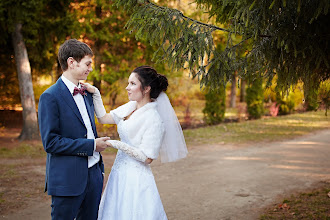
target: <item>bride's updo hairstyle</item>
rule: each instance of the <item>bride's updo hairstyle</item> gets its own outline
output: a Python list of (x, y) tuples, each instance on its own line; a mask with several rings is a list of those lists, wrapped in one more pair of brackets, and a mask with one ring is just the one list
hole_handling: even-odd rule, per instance
[(162, 91), (166, 91), (168, 86), (168, 81), (166, 77), (166, 76), (157, 73), (157, 71), (153, 68), (149, 66), (140, 66), (133, 70), (134, 73), (136, 73), (138, 78), (141, 83), (141, 90), (143, 91), (145, 87), (149, 86), (151, 87), (150, 94), (150, 98), (152, 99), (156, 99)]

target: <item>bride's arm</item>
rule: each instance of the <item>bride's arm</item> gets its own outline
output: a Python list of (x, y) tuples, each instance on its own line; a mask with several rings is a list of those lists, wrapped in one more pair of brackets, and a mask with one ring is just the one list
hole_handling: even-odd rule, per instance
[(116, 140), (109, 140), (107, 141), (106, 141), (110, 147), (111, 147), (122, 150), (124, 152), (128, 155), (137, 160), (143, 162), (147, 164), (149, 164), (153, 161), (152, 159), (147, 157), (140, 149), (136, 148), (133, 147), (123, 142)]
[(110, 147), (113, 147), (121, 150), (130, 156), (142, 162), (146, 163), (150, 163), (158, 157), (160, 149), (163, 139), (165, 131), (164, 125), (160, 119), (155, 116), (152, 120), (148, 120), (145, 125), (147, 128), (143, 135), (141, 142), (138, 148), (129, 145), (123, 142), (115, 140), (110, 140), (106, 141)]
[(95, 113), (99, 123), (104, 124), (115, 124), (115, 122), (110, 113), (106, 113), (106, 111), (104, 107), (101, 95), (98, 89), (88, 83), (80, 83), (83, 84), (85, 86), (88, 92), (92, 93), (94, 107)]

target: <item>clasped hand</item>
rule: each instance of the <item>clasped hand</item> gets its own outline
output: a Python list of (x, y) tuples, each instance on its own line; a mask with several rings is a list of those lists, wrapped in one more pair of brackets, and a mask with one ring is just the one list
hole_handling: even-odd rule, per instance
[(111, 139), (109, 138), (111, 137), (102, 137), (100, 138), (96, 138), (95, 140), (96, 144), (96, 148), (95, 150), (96, 152), (100, 152), (104, 151), (107, 147), (112, 147), (112, 145), (108, 142), (106, 141)]

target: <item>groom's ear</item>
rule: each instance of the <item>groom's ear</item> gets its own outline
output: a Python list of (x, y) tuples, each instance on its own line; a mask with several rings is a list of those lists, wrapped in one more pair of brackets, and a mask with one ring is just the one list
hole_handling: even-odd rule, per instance
[(68, 69), (69, 68), (71, 69), (74, 68), (74, 64), (75, 60), (73, 57), (69, 57), (67, 60)]

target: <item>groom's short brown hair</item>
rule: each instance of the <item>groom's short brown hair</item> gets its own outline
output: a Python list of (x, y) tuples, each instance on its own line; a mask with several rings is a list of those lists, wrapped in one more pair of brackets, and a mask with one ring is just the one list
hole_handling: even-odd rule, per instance
[(67, 60), (70, 56), (78, 62), (80, 62), (86, 55), (93, 56), (93, 53), (91, 49), (87, 44), (82, 42), (75, 39), (70, 39), (68, 40), (67, 40), (60, 46), (58, 54), (58, 60), (61, 66), (62, 70), (62, 71), (66, 71), (68, 69)]

